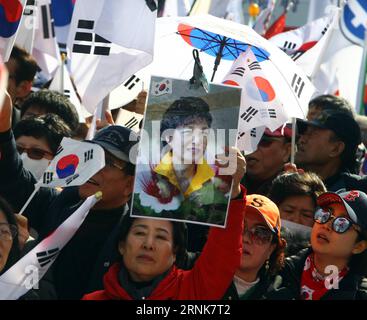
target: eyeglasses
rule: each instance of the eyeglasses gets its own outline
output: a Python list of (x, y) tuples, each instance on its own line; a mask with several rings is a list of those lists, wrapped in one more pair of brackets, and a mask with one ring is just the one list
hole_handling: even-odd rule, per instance
[(249, 229), (245, 224), (244, 231), (244, 235), (248, 234), (251, 240), (255, 243), (259, 245), (263, 245), (268, 243), (271, 242), (273, 234), (268, 228), (261, 226), (255, 226)]
[(44, 158), (45, 155), (49, 155), (53, 157), (54, 155), (53, 153), (37, 148), (26, 148), (19, 146), (16, 147), (20, 155), (21, 154), (24, 152), (26, 152), (29, 158), (36, 160), (40, 160), (40, 159)]
[(116, 168), (122, 171), (123, 171), (124, 168), (125, 167), (118, 164), (110, 157), (105, 157), (105, 165), (111, 168)]
[[(320, 208), (318, 209), (317, 209), (314, 215), (314, 221), (320, 224), (325, 224), (330, 220), (332, 219), (332, 230), (340, 234), (347, 232), (355, 223), (351, 220), (346, 217), (336, 217), (332, 214), (330, 210)], [(357, 228), (353, 228), (359, 233), (360, 232)]]
[(4, 240), (9, 241), (13, 240), (16, 236), (17, 234), (17, 227), (14, 225), (6, 223), (0, 223), (0, 239)]

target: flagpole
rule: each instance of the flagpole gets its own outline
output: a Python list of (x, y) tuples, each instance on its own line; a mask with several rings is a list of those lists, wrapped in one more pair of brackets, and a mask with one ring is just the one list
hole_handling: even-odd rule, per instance
[(187, 16), (190, 16), (195, 5), (197, 1), (198, 0), (194, 0), (189, 11), (188, 10)]
[(296, 133), (296, 118), (292, 117), (292, 129), (291, 146), (291, 164), (294, 164), (295, 160), (296, 145), (295, 141)]
[(64, 95), (65, 91), (63, 90), (65, 90), (64, 77), (64, 67), (66, 59), (66, 57), (65, 53), (62, 53), (61, 56), (61, 70), (59, 71), (61, 71), (60, 75), (61, 73), (60, 89), (60, 93)]
[(22, 215), (25, 210), (33, 198), (40, 188), (40, 185), (37, 183), (34, 190), (22, 208), (19, 213), (19, 215)]
[(365, 115), (365, 111), (363, 107), (363, 102), (365, 86), (366, 82), (367, 64), (367, 30), (366, 28), (364, 38), (364, 42), (362, 58), (360, 72), (359, 76), (356, 100), (356, 110), (358, 110), (358, 114)]
[(101, 120), (105, 120), (106, 119), (105, 114), (106, 111), (109, 110), (109, 99), (110, 95), (109, 94), (103, 99), (101, 113), (100, 118)]

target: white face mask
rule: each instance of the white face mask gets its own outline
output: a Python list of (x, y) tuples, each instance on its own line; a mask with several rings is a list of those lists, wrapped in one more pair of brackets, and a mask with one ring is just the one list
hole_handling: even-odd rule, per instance
[(39, 160), (36, 160), (29, 158), (27, 153), (23, 152), (20, 157), (22, 159), (24, 168), (28, 170), (33, 174), (37, 181), (41, 178), (44, 172), (47, 168), (50, 162), (50, 160), (43, 158)]

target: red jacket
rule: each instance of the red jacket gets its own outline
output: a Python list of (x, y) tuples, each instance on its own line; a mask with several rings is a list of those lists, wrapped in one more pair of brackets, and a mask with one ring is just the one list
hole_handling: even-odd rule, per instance
[[(221, 299), (232, 280), (235, 272), (239, 265), (242, 253), (243, 216), (245, 209), (245, 197), (241, 200), (232, 200), (230, 204), (226, 228), (212, 227), (202, 253), (191, 270), (182, 270), (174, 266), (169, 273), (158, 285), (147, 299), (154, 300), (217, 300)], [(104, 290), (97, 291), (84, 296), (82, 300), (130, 300), (132, 299), (119, 283), (118, 276), (120, 268), (120, 264), (113, 264), (104, 277)]]

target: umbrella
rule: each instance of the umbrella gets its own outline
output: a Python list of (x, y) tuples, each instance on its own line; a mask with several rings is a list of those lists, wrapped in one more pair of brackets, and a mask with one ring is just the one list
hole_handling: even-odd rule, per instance
[[(221, 59), (233, 61), (243, 52), (248, 48), (249, 44), (218, 34), (185, 24), (181, 23), (178, 26), (177, 34), (181, 35), (184, 41), (193, 47), (200, 49), (200, 52), (204, 52), (211, 56), (215, 57), (213, 71), (211, 81), (213, 81), (216, 72), (220, 63)], [(267, 60), (269, 55), (265, 50), (255, 47), (253, 50), (259, 61)]]
[(268, 58), (269, 54), (266, 48), (256, 45), (256, 39), (261, 39), (261, 37), (249, 27), (227, 20), (207, 15), (200, 15), (188, 17), (166, 17), (157, 19), (156, 28), (154, 60), (152, 64), (147, 68), (151, 74), (175, 78), (190, 79), (193, 73), (194, 60), (192, 56), (193, 49), (198, 49), (200, 53), (200, 58), (205, 74), (211, 74), (211, 81), (220, 82), (230, 68), (233, 62), (240, 54), (246, 50), (249, 44), (252, 46), (255, 54), (260, 61)]
[(294, 112), (287, 112), (293, 117), (304, 118), (307, 113), (309, 99), (314, 92), (314, 88), (303, 71), (297, 66), (291, 58), (275, 45), (262, 37), (249, 27), (235, 22), (207, 15), (202, 16), (157, 18), (156, 28), (154, 58), (152, 63), (149, 67), (149, 74), (173, 78), (190, 79), (193, 74), (194, 59), (192, 53), (194, 47), (200, 51), (200, 60), (205, 74), (215, 71), (214, 82), (221, 82), (231, 69), (234, 60), (250, 46), (257, 60), (262, 66), (279, 99), (285, 108), (291, 108)]
[[(240, 60), (236, 61), (236, 66), (232, 67), (234, 58), (235, 60), (250, 46), (258, 64), (252, 65), (256, 69), (260, 65), (264, 75), (254, 80), (260, 95), (256, 99), (256, 105), (248, 106), (245, 110), (248, 114), (240, 113), (245, 121), (240, 122), (240, 133), (248, 134), (242, 138), (251, 143), (250, 148), (254, 148), (259, 138), (264, 126), (275, 128), (275, 120), (271, 120), (274, 114), (269, 112), (269, 106), (264, 107), (260, 106), (272, 101), (276, 94), (276, 98), (279, 103), (275, 109), (279, 115), (282, 108), (287, 110), (281, 113), (289, 118), (305, 118), (308, 110), (308, 103), (316, 90), (305, 74), (286, 53), (247, 26), (208, 15), (188, 17), (162, 18), (157, 19), (154, 58), (152, 63), (149, 67), (151, 74), (164, 77), (190, 79), (193, 74), (194, 60), (192, 54), (193, 47), (200, 51), (200, 60), (205, 74), (211, 72), (215, 75), (214, 82), (220, 82), (224, 79), (238, 81), (238, 77), (249, 71), (250, 65)], [(252, 141), (251, 129), (258, 127), (256, 141)], [(256, 115), (259, 121), (251, 128), (249, 119)], [(243, 90), (244, 99), (249, 96), (251, 92), (247, 92), (248, 86), (244, 85)], [(264, 115), (262, 111), (268, 109), (268, 115)], [(241, 109), (246, 105), (241, 103)]]

